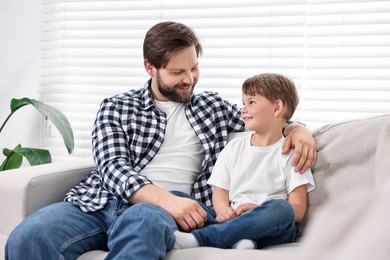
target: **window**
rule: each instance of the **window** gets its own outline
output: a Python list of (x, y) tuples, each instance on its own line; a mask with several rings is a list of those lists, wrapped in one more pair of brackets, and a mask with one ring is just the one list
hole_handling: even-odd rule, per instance
[[(193, 28), (202, 42), (204, 53), (200, 59), (201, 77), (195, 91), (213, 90), (235, 103), (241, 104), (241, 84), (247, 77), (264, 72), (275, 72), (285, 74), (294, 80), (300, 95), (300, 103), (293, 118), (313, 129), (330, 122), (390, 112), (390, 1), (328, 0), (278, 0), (260, 1), (250, 0), (236, 1), (232, 0), (216, 1), (201, 0), (179, 1), (161, 1), (43, 0), (42, 75), (42, 100), (61, 109), (70, 120), (75, 134), (76, 144), (74, 156), (91, 156), (91, 129), (98, 107), (103, 98), (143, 86), (149, 77), (143, 68), (142, 47), (144, 35), (151, 26), (161, 21), (172, 20), (184, 23)], [(62, 140), (57, 134), (42, 133), (43, 145), (52, 151), (54, 161), (67, 155)]]

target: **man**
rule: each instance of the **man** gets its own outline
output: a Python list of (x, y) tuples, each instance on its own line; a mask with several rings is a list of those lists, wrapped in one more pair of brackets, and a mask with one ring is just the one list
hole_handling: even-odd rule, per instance
[[(203, 50), (193, 30), (182, 24), (173, 22), (163, 22), (154, 26), (147, 32), (144, 42), (144, 66), (151, 78), (144, 88), (130, 91), (103, 101), (97, 115), (92, 136), (93, 144), (93, 154), (97, 167), (87, 178), (68, 193), (64, 201), (44, 208), (31, 215), (12, 232), (6, 246), (6, 259), (74, 259), (85, 252), (96, 249), (109, 251), (107, 259), (162, 259), (176, 241), (173, 232), (177, 230), (190, 231), (204, 226), (215, 215), (207, 206), (211, 206), (211, 189), (206, 183), (217, 157), (226, 144), (228, 132), (245, 131), (239, 109), (234, 105), (224, 100), (215, 93), (208, 92), (194, 95), (193, 91), (199, 77), (198, 58)], [(310, 131), (301, 125), (290, 125), (286, 131), (288, 136), (284, 145), (284, 152), (295, 146), (294, 165), (302, 172), (312, 165), (316, 158), (316, 147)]]

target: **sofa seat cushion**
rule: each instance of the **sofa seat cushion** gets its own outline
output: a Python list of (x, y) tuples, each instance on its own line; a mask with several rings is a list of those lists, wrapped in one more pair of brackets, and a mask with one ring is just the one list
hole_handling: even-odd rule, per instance
[[(275, 246), (260, 250), (243, 250), (225, 249), (221, 249), (209, 247), (203, 247), (186, 249), (174, 250), (167, 253), (165, 260), (194, 259), (211, 260), (256, 259), (277, 260), (281, 260), (290, 259), (292, 255), (298, 254), (302, 244), (300, 242)], [(80, 260), (102, 260), (107, 256), (107, 252), (96, 250), (85, 253), (77, 259)]]

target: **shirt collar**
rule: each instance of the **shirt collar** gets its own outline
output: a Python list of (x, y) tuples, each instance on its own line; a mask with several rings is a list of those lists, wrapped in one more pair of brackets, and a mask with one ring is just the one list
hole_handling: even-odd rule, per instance
[(142, 99), (145, 101), (143, 102), (145, 110), (147, 110), (153, 107), (155, 107), (155, 103), (154, 103), (152, 95), (150, 90), (151, 86), (151, 79), (149, 79), (145, 85), (143, 90), (142, 93)]

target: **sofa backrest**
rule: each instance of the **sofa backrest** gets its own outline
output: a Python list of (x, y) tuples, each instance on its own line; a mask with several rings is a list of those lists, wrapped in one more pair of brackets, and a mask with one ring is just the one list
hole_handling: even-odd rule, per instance
[(377, 189), (382, 189), (385, 182), (389, 177), (390, 173), (390, 113), (377, 116), (334, 123), (324, 126), (314, 131), (313, 135), (316, 141), (318, 152), (318, 157), (317, 161), (312, 169), (317, 188), (308, 195), (308, 207), (305, 219), (301, 226), (305, 226), (316, 209), (331, 198), (336, 198), (352, 192), (356, 190)]

